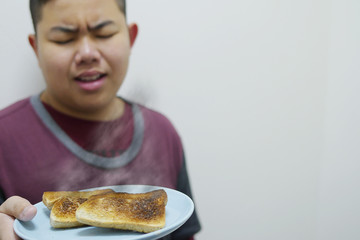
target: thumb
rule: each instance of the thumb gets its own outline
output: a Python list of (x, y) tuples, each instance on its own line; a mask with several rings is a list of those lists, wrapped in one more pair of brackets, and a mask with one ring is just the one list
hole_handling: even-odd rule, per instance
[(24, 221), (28, 221), (30, 220), (36, 215), (37, 211), (36, 207), (32, 205), (29, 201), (23, 198), (17, 196), (13, 196), (9, 198), (0, 206), (0, 212), (18, 219)]

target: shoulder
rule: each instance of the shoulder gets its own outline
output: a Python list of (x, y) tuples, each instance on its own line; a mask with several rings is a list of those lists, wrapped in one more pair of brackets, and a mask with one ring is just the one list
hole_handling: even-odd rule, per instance
[(6, 120), (7, 119), (11, 119), (16, 115), (20, 114), (25, 110), (29, 109), (30, 105), (31, 105), (30, 102), (29, 98), (25, 98), (16, 102), (1, 110), (0, 111), (0, 121)]
[(143, 115), (145, 123), (148, 127), (155, 128), (158, 130), (164, 131), (170, 133), (168, 134), (173, 134), (178, 135), (178, 134), (173, 124), (169, 119), (168, 117), (158, 111), (138, 104)]
[(173, 124), (168, 117), (158, 111), (149, 108), (142, 105), (137, 104), (141, 111), (144, 121), (145, 136), (147, 140), (149, 140), (163, 146), (171, 147), (171, 149), (175, 149), (181, 153), (183, 148), (182, 143), (181, 137)]
[(3, 141), (10, 142), (10, 139), (17, 137), (23, 136), (24, 132), (24, 126), (32, 119), (31, 115), (33, 115), (31, 105), (29, 99), (24, 99), (19, 101), (12, 104), (4, 109), (0, 110), (0, 146), (5, 146)]
[(138, 105), (141, 111), (144, 121), (144, 138), (143, 143), (144, 149), (151, 148), (154, 153), (157, 154), (157, 161), (163, 160), (163, 166), (169, 166), (169, 169), (172, 169), (171, 174), (174, 178), (172, 181), (175, 183), (177, 182), (177, 177), (181, 168), (183, 160), (183, 146), (181, 138), (176, 129), (168, 117), (158, 111), (145, 107), (141, 105)]

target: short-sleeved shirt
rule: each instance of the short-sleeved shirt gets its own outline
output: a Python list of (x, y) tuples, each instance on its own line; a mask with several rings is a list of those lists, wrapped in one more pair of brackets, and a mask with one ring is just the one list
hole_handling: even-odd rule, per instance
[[(127, 102), (123, 117), (112, 122), (100, 123), (89, 122), (91, 126), (97, 126), (89, 134), (90, 142), (81, 141), (76, 139), (76, 131), (69, 137), (67, 128), (82, 128), (86, 121), (79, 119), (74, 119), (67, 121), (70, 126), (60, 124), (61, 114), (54, 112), (41, 102), (39, 94), (22, 100), (0, 111), (0, 191), (4, 199), (16, 195), (26, 198), (33, 204), (41, 201), (42, 193), (46, 191), (75, 190), (104, 186), (136, 184), (160, 186), (179, 190), (191, 197), (191, 192), (181, 140), (171, 122), (163, 115), (138, 104)], [(173, 235), (173, 240), (191, 236), (200, 230), (200, 224), (195, 211), (191, 218), (178, 230)], [(79, 130), (77, 134), (81, 134), (85, 132)]]

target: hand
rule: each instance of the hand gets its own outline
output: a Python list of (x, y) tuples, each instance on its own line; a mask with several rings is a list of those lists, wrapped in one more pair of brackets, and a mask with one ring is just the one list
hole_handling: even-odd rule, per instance
[(20, 239), (15, 233), (13, 229), (14, 218), (24, 221), (28, 221), (32, 219), (36, 214), (37, 210), (35, 206), (31, 205), (29, 201), (23, 198), (16, 196), (14, 196), (7, 199), (0, 207), (0, 240), (18, 240)]

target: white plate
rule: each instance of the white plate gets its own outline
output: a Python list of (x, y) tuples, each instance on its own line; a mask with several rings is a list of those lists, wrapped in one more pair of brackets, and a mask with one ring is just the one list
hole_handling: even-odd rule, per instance
[(93, 227), (92, 226), (79, 228), (67, 229), (55, 229), (51, 227), (49, 218), (50, 212), (42, 202), (35, 204), (37, 208), (37, 214), (32, 221), (26, 222), (15, 220), (14, 225), (15, 232), (22, 238), (26, 240), (56, 240), (95, 239), (103, 239), (110, 240), (114, 239), (119, 240), (151, 240), (160, 238), (169, 234), (174, 231), (186, 222), (193, 212), (194, 208), (194, 205), (191, 199), (186, 195), (178, 191), (166, 188), (160, 187), (141, 185), (122, 185), (118, 186), (110, 186), (85, 190), (91, 190), (105, 188), (111, 188), (117, 192), (142, 193), (158, 189), (163, 189), (166, 191), (168, 198), (168, 202), (166, 206), (166, 224), (164, 228), (150, 233), (141, 233), (112, 229)]

